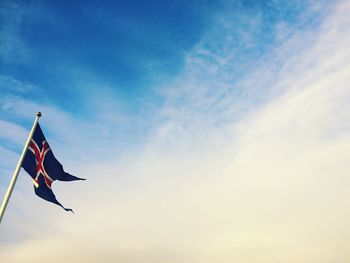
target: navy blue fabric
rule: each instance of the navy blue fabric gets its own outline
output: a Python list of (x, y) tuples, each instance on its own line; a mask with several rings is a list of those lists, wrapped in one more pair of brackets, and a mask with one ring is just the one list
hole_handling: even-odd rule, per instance
[[(28, 149), (25, 156), (23, 161), (22, 166), (27, 173), (38, 183), (38, 187), (34, 186), (35, 193), (40, 197), (47, 201), (51, 202), (60, 206), (67, 211), (72, 211), (71, 209), (63, 207), (57, 200), (52, 190), (45, 182), (43, 173), (40, 172), (38, 176), (36, 165), (37, 165), (37, 159), (34, 153), (29, 149)], [(81, 178), (77, 177), (65, 172), (62, 165), (58, 161), (55, 157), (51, 149), (46, 153), (43, 163), (44, 168), (47, 174), (52, 180), (53, 183), (56, 180), (63, 181), (86, 180)], [(46, 140), (41, 129), (39, 124), (38, 124), (31, 140), (34, 141), (38, 147), (40, 151), (43, 149), (43, 142)]]

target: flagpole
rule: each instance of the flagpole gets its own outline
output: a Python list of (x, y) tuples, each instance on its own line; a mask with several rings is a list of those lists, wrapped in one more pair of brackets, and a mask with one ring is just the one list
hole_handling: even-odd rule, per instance
[(31, 130), (22, 152), (19, 160), (16, 167), (12, 178), (6, 193), (3, 201), (0, 208), (0, 223), (1, 223), (4, 213), (12, 193), (14, 187), (23, 162), (24, 158), (33, 135), (39, 119), (41, 116), (41, 112), (37, 112), (36, 115), (33, 126)]

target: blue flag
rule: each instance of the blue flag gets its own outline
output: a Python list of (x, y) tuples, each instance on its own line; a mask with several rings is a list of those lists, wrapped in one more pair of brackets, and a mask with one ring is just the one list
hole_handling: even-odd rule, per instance
[(67, 211), (73, 211), (72, 209), (66, 208), (61, 205), (57, 200), (51, 188), (52, 184), (55, 180), (63, 181), (86, 180), (81, 178), (76, 177), (64, 171), (62, 166), (55, 157), (49, 145), (44, 136), (39, 124), (37, 125), (23, 161), (22, 166), (25, 170), (33, 179), (35, 193), (40, 197), (48, 201), (58, 205)]

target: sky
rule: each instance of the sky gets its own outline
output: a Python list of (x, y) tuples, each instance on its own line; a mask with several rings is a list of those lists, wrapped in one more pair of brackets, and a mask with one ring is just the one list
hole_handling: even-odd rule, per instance
[(55, 155), (69, 173), (88, 180), (75, 182), (54, 182), (53, 188), (57, 198), (63, 205), (74, 209), (74, 215), (35, 196), (30, 176), (21, 171), (0, 228), (0, 262), (100, 262), (241, 263), (262, 262), (325, 263), (350, 261), (348, 245), (350, 241), (350, 110), (350, 1), (302, 0), (135, 1), (30, 1), (0, 0), (0, 197), (4, 195), (37, 111), (42, 111), (40, 124)]

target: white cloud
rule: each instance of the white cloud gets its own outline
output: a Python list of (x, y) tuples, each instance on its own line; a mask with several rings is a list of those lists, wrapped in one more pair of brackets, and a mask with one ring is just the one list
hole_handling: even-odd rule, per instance
[(0, 120), (0, 131), (1, 129), (0, 137), (1, 139), (5, 139), (14, 143), (19, 144), (24, 144), (25, 141), (27, 136), (28, 132), (26, 129), (21, 126), (8, 121)]
[(23, 93), (33, 92), (37, 90), (37, 87), (34, 86), (30, 84), (24, 83), (18, 80), (17, 80), (10, 76), (0, 75), (0, 89), (4, 95), (5, 91)]

